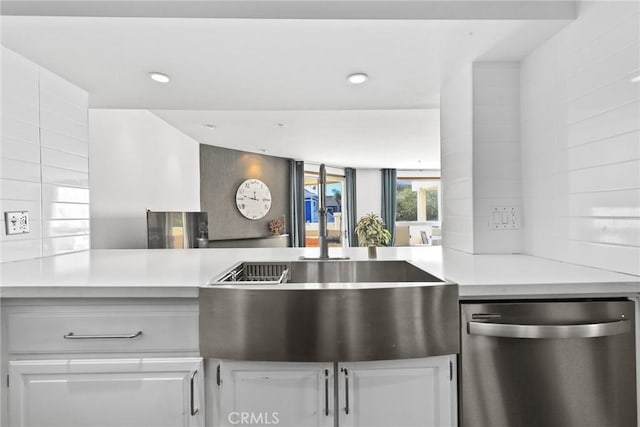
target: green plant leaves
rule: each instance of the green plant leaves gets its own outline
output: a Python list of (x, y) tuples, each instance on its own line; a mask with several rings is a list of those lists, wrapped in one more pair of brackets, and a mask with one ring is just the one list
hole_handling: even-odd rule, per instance
[(360, 246), (386, 246), (391, 240), (391, 233), (385, 228), (385, 224), (379, 216), (373, 213), (369, 213), (360, 218), (355, 228), (358, 240)]

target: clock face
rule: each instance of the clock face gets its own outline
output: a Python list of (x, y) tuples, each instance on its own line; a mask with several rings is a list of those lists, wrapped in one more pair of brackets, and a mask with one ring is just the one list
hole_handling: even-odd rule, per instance
[(248, 219), (255, 220), (263, 218), (268, 212), (271, 206), (271, 194), (267, 185), (263, 182), (257, 179), (248, 179), (239, 186), (236, 195), (236, 201), (237, 207), (241, 214)]

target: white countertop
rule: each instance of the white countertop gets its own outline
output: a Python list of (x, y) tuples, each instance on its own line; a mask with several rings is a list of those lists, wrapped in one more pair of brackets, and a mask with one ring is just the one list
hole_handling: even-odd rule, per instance
[[(318, 248), (245, 248), (238, 249), (137, 250), (94, 250), (45, 258), (0, 264), (0, 296), (5, 298), (38, 297), (130, 297), (177, 297), (196, 298), (200, 287), (239, 261), (288, 261), (303, 256), (318, 256)], [(460, 284), (460, 298), (540, 297), (627, 295), (640, 293), (640, 277), (524, 255), (472, 255), (439, 247), (399, 247), (395, 248), (378, 248), (378, 260), (407, 259), (435, 276)], [(367, 259), (367, 248), (330, 249), (330, 256), (348, 256), (352, 259)]]

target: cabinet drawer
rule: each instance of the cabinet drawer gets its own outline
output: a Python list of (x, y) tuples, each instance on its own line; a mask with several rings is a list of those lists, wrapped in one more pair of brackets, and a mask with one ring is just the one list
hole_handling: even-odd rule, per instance
[(126, 308), (74, 307), (70, 309), (45, 307), (34, 307), (29, 310), (12, 312), (8, 316), (8, 349), (10, 353), (85, 353), (98, 352), (117, 353), (140, 352), (198, 352), (198, 314), (195, 308), (178, 310), (164, 309), (150, 309), (146, 307), (127, 306)]

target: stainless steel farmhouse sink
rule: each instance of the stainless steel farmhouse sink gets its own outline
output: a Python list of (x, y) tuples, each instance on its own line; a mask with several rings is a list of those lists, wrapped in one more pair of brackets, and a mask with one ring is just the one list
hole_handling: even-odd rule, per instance
[(306, 260), (304, 261), (278, 262), (242, 262), (237, 264), (217, 278), (213, 279), (212, 284), (242, 284), (265, 285), (292, 283), (354, 283), (441, 282), (441, 279), (434, 276), (406, 261), (361, 261), (339, 260)]
[(207, 285), (200, 288), (200, 350), (202, 356), (237, 360), (321, 362), (331, 361), (386, 360), (425, 357), (459, 352), (458, 331), (458, 285), (443, 281), (407, 261), (381, 261), (307, 260), (286, 262), (241, 262)]

